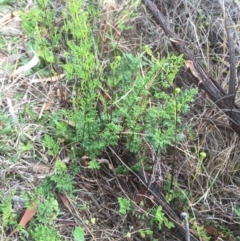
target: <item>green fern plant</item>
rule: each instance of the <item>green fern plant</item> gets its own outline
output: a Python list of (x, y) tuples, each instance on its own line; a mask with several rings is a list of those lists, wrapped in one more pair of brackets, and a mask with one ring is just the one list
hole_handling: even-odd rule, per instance
[(128, 213), (127, 212), (131, 210), (131, 204), (132, 204), (130, 200), (125, 198), (120, 197), (118, 198), (119, 208), (119, 213), (124, 215)]
[(200, 226), (196, 221), (195, 218), (190, 218), (189, 222), (192, 226), (195, 231), (196, 229), (196, 231), (202, 239), (207, 241), (211, 240), (211, 237), (207, 235), (206, 231), (204, 226)]
[(73, 178), (68, 172), (66, 164), (64, 164), (61, 160), (57, 160), (55, 164), (56, 174), (52, 175), (49, 179), (50, 184), (51, 183), (54, 183), (54, 187), (59, 191), (61, 192), (65, 192), (71, 194), (73, 191), (74, 187), (74, 183)]
[[(50, 208), (46, 210), (42, 207), (38, 222), (42, 224), (38, 227), (33, 226), (33, 236), (37, 241), (46, 238), (43, 234), (51, 232), (51, 228), (46, 228), (47, 223), (43, 221), (52, 215), (56, 217), (58, 209), (54, 198), (48, 195), (55, 190), (72, 194), (74, 189), (74, 175), (80, 170), (79, 166), (75, 170), (71, 169), (82, 156), (87, 156), (89, 160), (88, 167), (92, 169), (100, 169), (100, 164), (97, 160), (102, 153), (106, 151), (109, 146), (116, 147), (120, 144), (137, 156), (138, 161), (132, 168), (136, 170), (143, 167), (147, 169), (149, 165), (147, 158), (148, 147), (154, 148), (157, 154), (166, 151), (168, 146), (173, 145), (184, 139), (184, 133), (188, 126), (182, 123), (181, 115), (189, 110), (189, 106), (198, 90), (194, 89), (182, 90), (174, 87), (174, 80), (177, 73), (184, 63), (183, 57), (172, 55), (164, 57), (154, 55), (148, 46), (143, 47), (144, 53), (135, 54), (125, 53), (115, 45), (106, 63), (101, 62), (98, 51), (99, 47), (92, 26), (92, 15), (94, 11), (82, 1), (76, 0), (68, 0), (65, 7), (58, 17), (52, 9), (50, 0), (38, 0), (38, 7), (34, 8), (28, 13), (22, 15), (24, 32), (31, 38), (28, 44), (36, 51), (41, 60), (40, 66), (49, 68), (51, 73), (55, 73), (53, 69), (53, 63), (57, 64), (64, 71), (65, 77), (72, 86), (72, 108), (64, 109), (54, 112), (50, 115), (44, 116), (49, 125), (50, 132), (44, 135), (42, 142), (50, 156), (55, 160), (56, 174), (46, 177), (38, 191), (38, 196), (43, 196)], [(152, 224), (157, 224), (158, 228), (166, 227), (171, 228), (174, 224), (165, 217), (163, 210), (159, 207), (151, 211)], [(70, 148), (73, 164), (69, 167), (57, 159), (62, 146)], [(131, 202), (126, 199), (119, 198), (120, 213), (125, 214), (131, 209)], [(152, 236), (151, 230), (144, 232), (139, 231), (141, 236)], [(52, 240), (58, 240), (58, 234), (53, 231), (51, 236)], [(55, 24), (57, 17), (62, 19), (61, 25)], [(123, 167), (118, 166), (117, 171), (126, 173)], [(61, 50), (59, 55), (59, 46), (64, 46)], [(119, 23), (122, 27), (124, 23)]]
[(51, 156), (53, 156), (53, 157), (57, 155), (59, 151), (59, 145), (57, 141), (53, 139), (54, 138), (49, 135), (45, 135), (43, 139), (43, 143), (44, 145), (47, 149), (48, 154)]
[[(17, 214), (13, 212), (12, 201), (12, 197), (5, 197), (4, 197), (0, 204), (0, 210), (1, 216), (0, 223), (2, 223), (3, 227), (7, 227), (8, 225), (12, 225), (16, 226), (17, 224)], [(11, 195), (13, 196), (15, 194)], [(4, 196), (3, 194), (2, 196)]]
[(151, 224), (154, 225), (156, 223), (159, 229), (162, 229), (163, 227), (172, 228), (175, 226), (174, 223), (167, 218), (164, 213), (161, 206), (160, 206), (153, 210), (153, 212), (154, 214), (151, 220)]
[(37, 221), (38, 221), (42, 224), (48, 226), (48, 225), (50, 226), (54, 223), (56, 218), (59, 213), (59, 209), (57, 200), (51, 196), (44, 200), (44, 202), (38, 202), (37, 215)]
[[(138, 56), (135, 57), (129, 54), (124, 54), (114, 59), (110, 66), (110, 72), (106, 83), (106, 78), (102, 79), (90, 79), (87, 81), (97, 82), (88, 87), (95, 91), (85, 91), (83, 87), (78, 87), (78, 95), (85, 98), (78, 102), (76, 97), (75, 102), (76, 103), (74, 110), (68, 113), (68, 118), (76, 124), (76, 134), (75, 141), (82, 144), (83, 150), (94, 157), (106, 149), (109, 145), (113, 146), (117, 145), (120, 137), (124, 137), (126, 141), (126, 146), (130, 152), (137, 152), (144, 149), (144, 141), (146, 141), (159, 152), (165, 151), (168, 146), (174, 143), (175, 137), (177, 131), (177, 141), (181, 141), (184, 137), (183, 132), (185, 126), (181, 124), (180, 113), (186, 113), (189, 108), (188, 103), (192, 101), (197, 89), (188, 90), (175, 94), (175, 98), (168, 92), (178, 68), (174, 68), (174, 66), (182, 67), (180, 57), (170, 56), (166, 59), (158, 60), (151, 64), (151, 69), (142, 77), (141, 70), (146, 63)], [(145, 87), (152, 83), (154, 76), (156, 76), (161, 68), (163, 69), (166, 64), (170, 66), (165, 76), (159, 79), (163, 84), (157, 84), (150, 89)], [(149, 107), (149, 98), (154, 94), (152, 101), (155, 104)], [(100, 104), (101, 111), (97, 111), (93, 103)], [(108, 96), (106, 101), (106, 96), (98, 94), (102, 91)], [(86, 85), (83, 80), (79, 85)], [(176, 131), (176, 124), (177, 122), (179, 125)], [(171, 80), (166, 81), (167, 77)], [(100, 86), (100, 89), (95, 87)]]
[(31, 40), (27, 44), (31, 49), (35, 50), (40, 58), (42, 63), (51, 64), (56, 63), (57, 59), (55, 57), (55, 53), (58, 48), (60, 41), (62, 37), (62, 33), (56, 25), (54, 21), (57, 17), (55, 12), (53, 11), (50, 0), (38, 0), (38, 5), (29, 12), (21, 14), (22, 22), (22, 26), (25, 32)]
[(30, 231), (31, 237), (32, 237), (34, 241), (61, 241), (60, 235), (58, 233), (53, 227), (51, 227), (43, 225), (38, 225)]
[[(116, 50), (116, 55), (110, 57), (109, 62), (104, 67), (96, 57), (98, 47), (94, 38), (94, 34), (91, 30), (91, 16), (92, 12), (83, 7), (83, 1), (69, 0), (62, 14), (63, 24), (58, 31), (54, 28), (49, 37), (52, 41), (46, 43), (46, 38), (42, 38), (40, 33), (46, 31), (49, 25), (53, 25), (55, 17), (48, 8), (50, 4), (49, 0), (39, 0), (39, 9), (33, 9), (32, 13), (23, 16), (23, 26), (26, 32), (32, 37), (36, 50), (45, 52), (41, 56), (43, 60), (51, 65), (54, 54), (54, 48), (59, 44), (60, 38), (64, 38), (66, 47), (63, 55), (65, 63), (58, 62), (62, 67), (66, 76), (74, 85), (75, 96), (73, 98), (73, 109), (61, 111), (67, 120), (64, 122), (59, 119), (54, 119), (56, 135), (63, 137), (66, 142), (79, 144), (79, 155), (87, 155), (93, 160), (109, 146), (116, 146), (123, 141), (129, 151), (144, 157), (147, 148), (146, 142), (153, 147), (159, 153), (165, 151), (168, 146), (183, 140), (185, 125), (181, 123), (180, 115), (187, 112), (197, 90), (191, 89), (182, 91), (178, 88), (174, 88), (173, 80), (184, 62), (182, 56), (169, 55), (165, 58), (155, 57), (148, 46), (144, 47), (145, 53), (136, 56)], [(44, 143), (48, 150), (49, 154), (53, 156), (57, 154), (58, 142), (45, 135)], [(30, 24), (29, 16), (35, 13), (34, 22)], [(66, 123), (72, 123), (73, 128)], [(45, 15), (49, 15), (45, 21)]]

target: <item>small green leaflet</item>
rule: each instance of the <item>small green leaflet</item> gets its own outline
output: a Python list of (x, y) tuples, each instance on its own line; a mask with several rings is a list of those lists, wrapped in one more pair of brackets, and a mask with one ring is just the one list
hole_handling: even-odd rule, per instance
[(76, 227), (74, 230), (73, 234), (74, 240), (75, 241), (84, 241), (85, 240), (84, 235), (84, 229), (80, 227)]

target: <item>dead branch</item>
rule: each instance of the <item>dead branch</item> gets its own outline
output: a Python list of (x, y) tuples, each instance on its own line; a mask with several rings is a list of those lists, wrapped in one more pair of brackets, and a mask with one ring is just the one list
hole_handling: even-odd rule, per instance
[(149, 10), (170, 40), (172, 45), (177, 52), (184, 55), (185, 63), (185, 70), (190, 81), (196, 84), (199, 88), (203, 89), (211, 100), (229, 117), (229, 121), (231, 126), (236, 133), (240, 136), (240, 110), (238, 106), (234, 103), (233, 105), (227, 101), (229, 97), (226, 93), (217, 82), (210, 78), (208, 74), (198, 61), (197, 61), (192, 53), (184, 43), (175, 33), (170, 27), (166, 21), (164, 17), (153, 2), (149, 0), (144, 0), (142, 1), (148, 10)]
[(229, 52), (230, 75), (229, 83), (228, 96), (229, 105), (232, 106), (233, 106), (236, 92), (237, 74), (236, 65), (236, 60), (234, 44), (234, 28), (232, 27), (234, 24), (232, 20), (231, 21), (231, 16), (229, 16), (229, 13), (226, 9), (224, 5), (224, 1), (222, 0), (218, 0), (220, 6), (221, 6), (225, 22), (225, 29), (227, 36), (227, 40)]

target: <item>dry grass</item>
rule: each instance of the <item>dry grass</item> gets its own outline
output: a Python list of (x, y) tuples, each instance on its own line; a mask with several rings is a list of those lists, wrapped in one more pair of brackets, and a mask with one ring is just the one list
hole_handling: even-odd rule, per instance
[[(175, 180), (180, 190), (187, 190), (191, 193), (188, 202), (189, 212), (200, 223), (208, 223), (214, 227), (214, 221), (223, 228), (218, 230), (218, 238), (222, 235), (229, 240), (239, 240), (232, 237), (239, 236), (239, 219), (234, 211), (234, 206), (240, 209), (240, 192), (239, 137), (231, 130), (224, 115), (203, 93), (199, 93), (189, 115), (184, 119), (193, 126), (187, 139), (177, 146), (178, 157), (176, 175)], [(8, 157), (0, 154), (0, 177), (1, 181), (0, 190), (3, 196), (18, 195), (23, 191), (29, 193), (42, 183), (42, 177), (50, 174), (53, 166), (53, 160), (48, 156), (44, 147), (39, 140), (48, 130), (47, 125), (32, 122), (31, 114), (41, 117), (42, 112), (50, 114), (61, 107), (64, 92), (64, 99), (69, 99), (71, 95), (71, 86), (64, 86), (55, 81), (31, 83), (40, 77), (36, 74), (25, 77), (12, 78), (13, 69), (17, 67), (19, 60), (28, 55), (24, 45), (24, 38), (17, 20), (12, 19), (9, 23), (1, 27), (1, 36), (2, 46), (0, 52), (0, 108), (12, 119), (17, 120), (9, 137), (0, 137), (0, 142), (5, 144), (9, 148)], [(131, 239), (126, 238), (126, 233), (148, 227), (147, 223), (137, 221), (130, 215), (124, 217), (118, 213), (117, 197), (124, 196), (134, 200), (139, 193), (149, 206), (155, 206), (148, 194), (141, 194), (141, 186), (131, 175), (123, 176), (117, 175), (104, 164), (101, 171), (93, 171), (86, 167), (84, 161), (80, 161), (82, 172), (76, 178), (76, 187), (79, 191), (74, 194), (74, 200), (68, 196), (68, 202), (73, 213), (69, 213), (58, 198), (62, 213), (57, 219), (57, 227), (65, 240), (71, 240), (72, 231), (75, 225), (83, 226), (87, 232), (86, 240), (145, 240), (133, 232)], [(227, 61), (228, 55), (223, 39), (223, 19), (218, 7), (211, 1), (163, 1), (158, 4), (159, 9), (165, 14), (172, 27), (189, 46), (213, 77), (226, 87), (229, 80)], [(100, 51), (103, 58), (111, 54), (111, 40), (115, 40), (123, 51), (135, 53), (144, 44), (149, 44), (153, 50), (163, 56), (172, 50), (166, 37), (161, 30), (154, 22), (143, 6), (139, 6), (130, 1), (125, 2), (111, 0), (103, 2), (103, 11), (101, 20), (96, 20), (99, 27), (98, 33), (100, 45)], [(171, 165), (173, 156), (171, 148), (169, 152), (164, 154), (159, 158), (163, 180), (171, 171)], [(167, 230), (160, 231), (156, 229), (154, 234), (160, 240), (181, 240)], [(133, 27), (128, 30), (122, 30), (118, 28), (118, 20)], [(30, 151), (21, 152), (21, 147), (30, 141), (33, 147)], [(65, 146), (61, 153), (61, 159), (68, 158), (69, 147)], [(195, 156), (201, 152), (205, 152), (207, 156), (200, 166), (200, 160)], [(8, 240), (7, 235), (9, 231), (2, 228), (0, 240)], [(189, 86), (182, 73), (177, 81), (182, 85)], [(140, 214), (143, 208), (139, 203), (135, 202)], [(123, 14), (129, 3), (131, 7), (127, 11), (130, 16)], [(95, 218), (95, 222), (87, 225), (84, 220), (93, 220)], [(226, 229), (231, 231), (232, 236), (226, 236)], [(8, 123), (0, 122), (0, 126), (4, 126)], [(113, 36), (108, 36), (110, 28)], [(160, 171), (157, 166), (153, 172)], [(223, 61), (216, 61), (216, 55), (219, 59)], [(9, 12), (9, 8), (2, 16)], [(239, 25), (238, 15), (236, 21)], [(213, 18), (208, 20), (208, 15)], [(18, 240), (17, 235), (14, 240)]]

